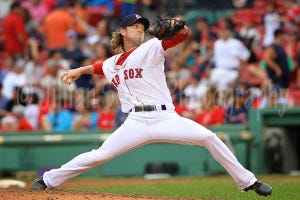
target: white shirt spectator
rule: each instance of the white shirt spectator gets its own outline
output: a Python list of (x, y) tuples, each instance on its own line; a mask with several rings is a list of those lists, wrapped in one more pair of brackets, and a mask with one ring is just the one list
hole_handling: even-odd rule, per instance
[(210, 82), (216, 86), (220, 90), (224, 90), (228, 88), (232, 81), (234, 81), (238, 76), (238, 68), (240, 67), (241, 61), (245, 61), (250, 57), (250, 53), (246, 46), (239, 40), (234, 38), (230, 38), (226, 40), (222, 39), (215, 40), (214, 49), (214, 56), (215, 68), (212, 69), (210, 77)]
[(34, 92), (37, 93), (41, 100), (44, 96), (44, 94), (42, 89), (41, 88), (41, 87), (34, 86), (35, 84), (39, 84), (43, 77), (44, 71), (43, 67), (42, 66), (31, 61), (31, 62), (26, 62), (24, 71), (26, 78), (26, 85), (23, 89), (24, 93), (30, 93)]
[(234, 38), (230, 38), (226, 40), (220, 39), (216, 40), (215, 44), (214, 45), (214, 56), (215, 66), (216, 68), (237, 69), (239, 68), (241, 61), (245, 61), (249, 58), (250, 54), (249, 50), (248, 50), (240, 40)]
[(2, 92), (3, 96), (9, 99), (11, 99), (13, 94), (13, 91), (15, 87), (20, 87), (24, 85), (26, 81), (26, 78), (24, 73), (19, 74), (12, 71), (8, 73), (3, 82), (3, 87)]
[(263, 42), (263, 46), (266, 47), (273, 43), (274, 37), (274, 31), (279, 28), (280, 28), (281, 24), (280, 19), (280, 15), (276, 12), (272, 13), (266, 13), (263, 19), (265, 31), (264, 36)]
[(199, 83), (196, 87), (191, 84), (188, 85), (184, 90), (184, 94), (189, 98), (189, 102), (187, 106), (190, 110), (196, 109), (197, 105), (200, 103), (203, 98), (206, 91), (207, 90), (208, 80), (202, 79), (201, 79)]
[(24, 116), (28, 121), (32, 127), (33, 129), (37, 129), (38, 127), (38, 123), (39, 109), (39, 105), (37, 104), (31, 104), (26, 106), (25, 105), (24, 112)]

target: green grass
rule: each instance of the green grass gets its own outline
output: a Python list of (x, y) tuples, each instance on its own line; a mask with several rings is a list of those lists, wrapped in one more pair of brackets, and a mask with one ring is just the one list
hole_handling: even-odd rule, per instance
[[(251, 191), (246, 193), (239, 190), (231, 178), (225, 177), (206, 177), (184, 178), (180, 178), (176, 178), (168, 179), (159, 183), (151, 183), (151, 180), (149, 180), (144, 184), (126, 185), (117, 186), (117, 185), (93, 188), (81, 187), (75, 189), (82, 190), (95, 191), (115, 193), (122, 194), (136, 194), (154, 196), (183, 197), (198, 198), (208, 198), (232, 200), (250, 200), (263, 199), (266, 197), (259, 197), (256, 193)], [(300, 199), (300, 185), (299, 178), (290, 182), (283, 181), (285, 177), (276, 177), (274, 178), (266, 178), (267, 182), (273, 187), (273, 192), (272, 196), (267, 198), (269, 200), (296, 200)]]

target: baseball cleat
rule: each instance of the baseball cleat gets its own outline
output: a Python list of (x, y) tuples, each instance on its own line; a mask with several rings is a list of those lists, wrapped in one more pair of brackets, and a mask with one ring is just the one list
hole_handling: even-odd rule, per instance
[(252, 185), (243, 190), (246, 191), (246, 192), (250, 190), (251, 190), (255, 191), (258, 195), (263, 196), (267, 196), (271, 195), (272, 191), (272, 187), (269, 185), (265, 183), (258, 181), (257, 181)]
[(43, 178), (42, 176), (34, 180), (34, 183), (33, 181), (31, 189), (34, 190), (45, 190), (47, 187), (44, 181), (43, 182)]

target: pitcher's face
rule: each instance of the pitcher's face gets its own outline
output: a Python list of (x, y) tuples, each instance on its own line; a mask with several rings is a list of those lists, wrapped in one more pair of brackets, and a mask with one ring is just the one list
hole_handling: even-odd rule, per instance
[(127, 27), (126, 30), (126, 32), (124, 36), (124, 41), (126, 41), (130, 43), (132, 43), (136, 46), (138, 46), (143, 43), (145, 34), (145, 30), (143, 24), (140, 23), (136, 23), (132, 25)]

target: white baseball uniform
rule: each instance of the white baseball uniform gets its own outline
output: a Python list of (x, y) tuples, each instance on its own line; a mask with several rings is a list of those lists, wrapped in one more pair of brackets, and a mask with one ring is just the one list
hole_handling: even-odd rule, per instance
[[(241, 189), (243, 189), (253, 184), (257, 180), (253, 174), (242, 166), (227, 147), (214, 133), (197, 123), (189, 119), (179, 116), (174, 110), (170, 93), (167, 86), (164, 70), (164, 57), (166, 52), (160, 40), (154, 38), (144, 43), (134, 50), (126, 53), (116, 55), (108, 59), (103, 63), (102, 68), (104, 74), (107, 80), (117, 88), (123, 112), (130, 112), (123, 125), (113, 132), (105, 141), (100, 148), (78, 155), (70, 161), (59, 168), (46, 172), (43, 176), (44, 181), (48, 188), (56, 187), (65, 181), (94, 167), (102, 164), (112, 159), (117, 156), (143, 145), (156, 142), (163, 142), (189, 145), (204, 146), (212, 155), (230, 174)], [(156, 110), (149, 112), (149, 107)]]

